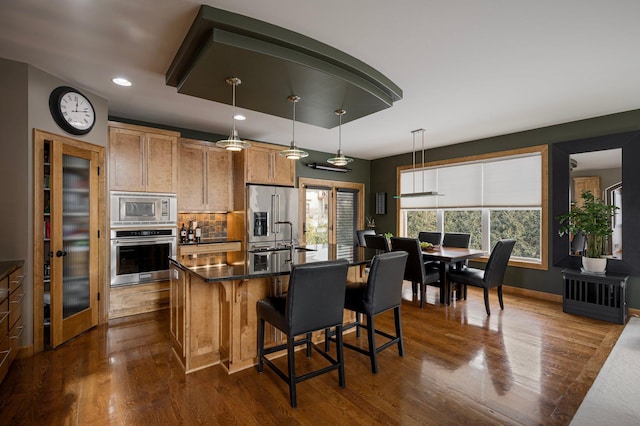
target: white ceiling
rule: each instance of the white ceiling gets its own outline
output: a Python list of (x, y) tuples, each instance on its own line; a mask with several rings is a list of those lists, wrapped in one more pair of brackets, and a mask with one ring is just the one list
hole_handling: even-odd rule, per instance
[[(350, 1), (248, 0), (191, 1), (185, 0), (3, 0), (0, 4), (0, 57), (26, 62), (108, 100), (110, 115), (227, 135), (231, 126), (231, 106), (178, 94), (175, 88), (164, 85), (166, 72), (201, 3), (259, 19), (295, 31), (338, 48), (377, 69), (401, 87), (405, 96), (392, 107), (342, 126), (342, 145), (344, 154), (368, 160), (411, 151), (411, 129), (427, 128), (425, 148), (435, 147), (640, 108), (640, 57), (638, 53), (640, 5), (639, 0), (445, 0), (354, 0)], [(291, 121), (255, 112), (245, 111), (248, 119), (236, 125), (242, 138), (285, 144), (291, 141)], [(300, 123), (296, 124), (296, 139), (299, 147), (334, 153), (338, 144), (338, 128), (328, 130)], [(121, 88), (110, 82), (114, 76), (124, 76), (133, 81), (133, 88)]]

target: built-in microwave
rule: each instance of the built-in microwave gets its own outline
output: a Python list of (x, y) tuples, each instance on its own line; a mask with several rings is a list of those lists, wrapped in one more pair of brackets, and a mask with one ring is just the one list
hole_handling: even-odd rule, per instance
[(177, 226), (177, 199), (175, 194), (158, 193), (126, 192), (122, 192), (112, 191), (110, 199), (110, 217), (111, 227), (155, 225), (166, 225)]

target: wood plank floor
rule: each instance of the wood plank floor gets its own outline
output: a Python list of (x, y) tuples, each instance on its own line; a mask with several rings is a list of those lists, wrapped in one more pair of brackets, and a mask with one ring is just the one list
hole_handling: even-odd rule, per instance
[[(0, 424), (57, 425), (239, 424), (246, 425), (319, 424), (475, 424), (563, 425), (569, 423), (624, 326), (563, 314), (561, 304), (505, 293), (505, 311), (500, 311), (495, 295), (491, 299), (493, 315), (486, 317), (481, 291), (470, 288), (468, 299), (448, 307), (437, 304), (437, 289), (428, 288), (428, 305), (421, 311), (406, 284), (404, 292), (403, 323), (406, 355), (400, 358), (394, 346), (379, 355), (380, 374), (371, 375), (368, 357), (346, 349), (346, 389), (339, 388), (336, 371), (298, 384), (298, 409), (290, 408), (287, 385), (267, 368), (261, 375), (253, 368), (229, 376), (222, 366), (214, 366), (185, 376), (170, 350), (167, 310), (112, 320), (109, 325), (91, 330), (59, 348), (16, 362), (0, 388)], [(322, 364), (324, 360), (316, 354), (309, 360), (301, 350), (295, 357), (301, 371)], [(392, 314), (377, 317), (379, 328), (393, 330)], [(345, 340), (356, 342), (355, 334), (350, 334)]]

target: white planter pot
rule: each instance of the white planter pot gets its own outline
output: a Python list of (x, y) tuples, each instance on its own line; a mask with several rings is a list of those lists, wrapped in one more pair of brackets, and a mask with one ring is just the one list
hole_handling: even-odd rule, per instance
[(604, 273), (606, 269), (607, 262), (607, 258), (591, 258), (582, 256), (582, 261), (583, 269), (588, 272), (599, 273)]

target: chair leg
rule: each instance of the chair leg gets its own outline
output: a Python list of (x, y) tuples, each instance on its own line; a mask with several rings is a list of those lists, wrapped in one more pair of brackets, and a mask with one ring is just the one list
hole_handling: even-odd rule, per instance
[(426, 291), (426, 284), (424, 283), (420, 283), (420, 294), (421, 292), (420, 299), (420, 308), (423, 309), (425, 301)]
[(336, 347), (337, 355), (336, 355), (339, 366), (338, 370), (339, 376), (339, 383), (340, 387), (345, 388), (345, 372), (344, 365), (343, 342), (343, 329), (342, 325), (338, 325), (335, 330), (336, 336)]
[(490, 315), (489, 298), (488, 292), (488, 288), (484, 288), (484, 301), (487, 314), (488, 315)]
[(412, 292), (414, 296), (417, 295), (417, 284), (416, 282), (412, 282)]
[(404, 356), (404, 350), (402, 334), (401, 315), (400, 306), (394, 307), (394, 316), (396, 335), (398, 339), (398, 350), (400, 356)]
[(355, 317), (356, 323), (356, 337), (359, 338), (361, 337), (361, 316), (360, 312), (356, 312), (356, 319)]
[(307, 333), (306, 336), (306, 355), (309, 359), (311, 357), (312, 353), (312, 348), (311, 344), (312, 340), (312, 333)]
[(502, 285), (501, 285), (497, 287), (499, 302), (502, 311), (503, 309), (504, 311), (503, 296), (502, 289)]
[(287, 336), (287, 346), (288, 368), (288, 376), (290, 396), (290, 404), (294, 409), (297, 405), (296, 384), (295, 365), (295, 361), (294, 340), (293, 336)]
[(378, 373), (377, 354), (375, 339), (375, 335), (374, 316), (372, 315), (366, 315), (367, 323), (368, 340), (369, 352), (371, 363), (372, 373), (377, 374)]
[(464, 300), (467, 300), (467, 285), (465, 284), (461, 285), (463, 286), (463, 296)]
[(330, 350), (330, 338), (332, 334), (329, 328), (325, 328), (325, 336), (324, 349), (327, 354)]
[(264, 336), (265, 320), (262, 318), (260, 318), (258, 324), (258, 337), (257, 341), (258, 349), (258, 362), (257, 367), (259, 373), (263, 372), (263, 367), (264, 345)]

